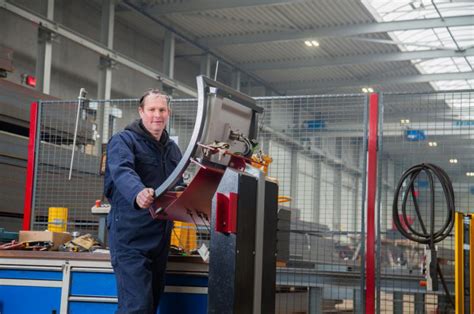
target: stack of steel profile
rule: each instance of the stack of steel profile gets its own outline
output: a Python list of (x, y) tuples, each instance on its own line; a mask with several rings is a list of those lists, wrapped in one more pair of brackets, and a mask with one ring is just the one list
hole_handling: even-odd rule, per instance
[(43, 99), (51, 100), (56, 98), (41, 93), (31, 88), (14, 83), (5, 79), (0, 79), (0, 191), (0, 225), (8, 230), (17, 230), (21, 229), (23, 214), (23, 200), (25, 184), (26, 170), (26, 165), (28, 156), (28, 142), (30, 119), (30, 107), (31, 103)]

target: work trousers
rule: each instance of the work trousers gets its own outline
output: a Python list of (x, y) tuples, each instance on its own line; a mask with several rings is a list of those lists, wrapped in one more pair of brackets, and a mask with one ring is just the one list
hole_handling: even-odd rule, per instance
[(118, 307), (117, 314), (156, 314), (161, 296), (164, 290), (166, 265), (168, 257), (170, 237), (170, 232), (166, 232), (161, 240), (159, 247), (151, 252), (145, 252), (133, 249), (126, 249), (120, 248), (120, 244), (112, 243), (115, 241), (113, 231), (109, 235), (109, 239), (111, 250), (111, 261), (116, 276), (118, 296)]

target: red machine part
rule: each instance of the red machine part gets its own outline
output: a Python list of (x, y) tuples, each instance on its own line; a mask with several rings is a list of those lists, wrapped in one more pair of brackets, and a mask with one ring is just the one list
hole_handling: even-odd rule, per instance
[(216, 192), (216, 221), (215, 228), (217, 232), (226, 233), (237, 233), (237, 218), (238, 198), (238, 194), (232, 192), (228, 193), (224, 193)]
[[(224, 172), (223, 168), (218, 168), (210, 164), (204, 164), (194, 159), (190, 160), (200, 168), (186, 189), (182, 192), (177, 192), (169, 191), (157, 198), (149, 210), (154, 219), (164, 219), (180, 221), (202, 225), (206, 225), (210, 224), (209, 218), (211, 214), (211, 203), (213, 196), (216, 191)], [(242, 156), (234, 154), (225, 150), (199, 144), (200, 147), (207, 150), (212, 154), (219, 153), (230, 156), (229, 167), (241, 171), (245, 171), (246, 165), (252, 161)], [(229, 231), (222, 232), (232, 232), (230, 228)]]
[(199, 167), (199, 170), (186, 189), (182, 192), (176, 192), (170, 191), (157, 198), (154, 203), (149, 209), (151, 214), (154, 219), (164, 219), (180, 221), (202, 225), (206, 225), (210, 224), (209, 218), (211, 213), (212, 198), (223, 175), (223, 169), (202, 165), (194, 161)]

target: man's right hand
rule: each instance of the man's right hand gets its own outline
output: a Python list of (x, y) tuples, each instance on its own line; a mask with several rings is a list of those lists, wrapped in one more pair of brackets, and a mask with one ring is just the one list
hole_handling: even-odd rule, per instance
[(153, 202), (154, 200), (154, 190), (150, 188), (145, 188), (137, 195), (136, 200), (136, 202), (140, 208), (149, 208)]

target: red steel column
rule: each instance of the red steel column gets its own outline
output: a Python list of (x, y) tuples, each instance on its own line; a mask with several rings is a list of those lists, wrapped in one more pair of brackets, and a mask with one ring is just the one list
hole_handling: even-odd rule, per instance
[(29, 132), (28, 153), (27, 170), (26, 174), (25, 195), (24, 201), (23, 220), (22, 230), (30, 230), (31, 216), (31, 209), (33, 193), (34, 172), (35, 158), (35, 149), (38, 114), (38, 102), (31, 103), (30, 112), (30, 127)]
[(369, 314), (375, 313), (375, 210), (376, 198), (377, 176), (377, 152), (378, 130), (378, 94), (374, 93), (369, 95), (369, 123), (368, 146), (367, 190), (367, 218), (366, 257), (366, 293), (365, 297), (366, 309), (366, 313)]

